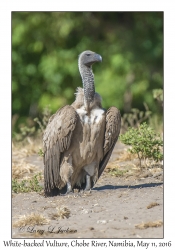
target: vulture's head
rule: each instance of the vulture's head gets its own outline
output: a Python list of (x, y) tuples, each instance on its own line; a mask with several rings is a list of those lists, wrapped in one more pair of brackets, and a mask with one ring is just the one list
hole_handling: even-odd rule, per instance
[(90, 67), (93, 63), (97, 62), (101, 62), (102, 61), (102, 57), (98, 54), (95, 53), (95, 52), (89, 50), (82, 52), (79, 56), (79, 58), (78, 63), (80, 67), (84, 65), (85, 66)]

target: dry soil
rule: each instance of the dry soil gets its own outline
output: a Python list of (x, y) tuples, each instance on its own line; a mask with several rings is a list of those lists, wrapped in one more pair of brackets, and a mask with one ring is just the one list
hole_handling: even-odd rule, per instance
[[(102, 175), (91, 192), (75, 192), (74, 194), (66, 196), (60, 196), (45, 198), (42, 193), (12, 193), (12, 224), (19, 220), (19, 216), (33, 213), (42, 215), (49, 221), (44, 225), (28, 225), (20, 227), (12, 227), (12, 238), (102, 238), (163, 238), (163, 169), (154, 167), (145, 169), (141, 173), (137, 167), (137, 160), (132, 160), (116, 161), (117, 157), (125, 151), (125, 147), (122, 143), (117, 143), (107, 168)], [(31, 163), (37, 166), (43, 171), (43, 167), (42, 158), (35, 154), (26, 158), (25, 161)], [(57, 208), (66, 208), (70, 211), (69, 218), (57, 218), (53, 215), (58, 212)], [(117, 177), (112, 175), (110, 169), (115, 166), (115, 160), (120, 172)]]

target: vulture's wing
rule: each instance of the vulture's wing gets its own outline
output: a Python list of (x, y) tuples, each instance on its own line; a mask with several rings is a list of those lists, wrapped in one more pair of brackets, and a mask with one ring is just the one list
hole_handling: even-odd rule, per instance
[(119, 136), (121, 123), (121, 117), (120, 112), (116, 107), (112, 107), (108, 109), (106, 113), (106, 126), (104, 142), (104, 157), (100, 163), (99, 168), (98, 178), (99, 178), (107, 164), (114, 148)]
[(46, 129), (43, 136), (44, 156), (44, 176), (45, 194), (48, 194), (52, 191), (50, 190), (58, 187), (58, 189), (61, 180), (60, 175), (60, 169), (61, 153), (62, 153), (69, 148), (71, 141), (72, 135), (75, 128), (78, 117), (78, 115), (73, 107), (67, 105), (57, 111), (50, 119)]

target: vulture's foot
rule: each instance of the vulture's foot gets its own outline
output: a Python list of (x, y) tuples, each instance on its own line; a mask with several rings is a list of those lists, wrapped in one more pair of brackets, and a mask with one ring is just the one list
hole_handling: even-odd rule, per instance
[(59, 195), (63, 196), (72, 195), (73, 193), (72, 186), (71, 188), (71, 183), (69, 182), (67, 182), (67, 189), (66, 193), (62, 193)]
[(84, 190), (87, 191), (91, 190), (91, 182), (90, 175), (87, 174), (86, 177), (86, 186)]

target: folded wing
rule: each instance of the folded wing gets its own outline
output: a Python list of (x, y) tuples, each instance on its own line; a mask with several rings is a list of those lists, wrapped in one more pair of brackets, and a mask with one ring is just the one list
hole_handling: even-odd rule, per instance
[(62, 155), (70, 146), (72, 135), (76, 126), (78, 115), (73, 107), (67, 105), (57, 111), (50, 119), (46, 129), (43, 136), (44, 156), (44, 185), (45, 193), (46, 195), (54, 191), (54, 188), (59, 188), (61, 180), (60, 175), (60, 171), (61, 157)]
[(100, 177), (102, 173), (108, 162), (114, 148), (119, 136), (121, 124), (121, 117), (120, 112), (116, 107), (112, 107), (108, 109), (106, 113), (106, 125), (104, 141), (104, 147), (103, 145), (104, 151), (104, 156), (99, 166), (98, 178)]

